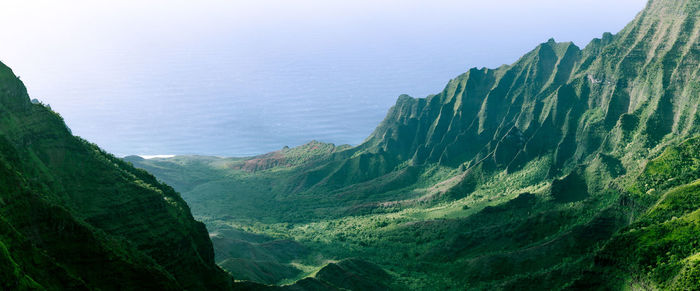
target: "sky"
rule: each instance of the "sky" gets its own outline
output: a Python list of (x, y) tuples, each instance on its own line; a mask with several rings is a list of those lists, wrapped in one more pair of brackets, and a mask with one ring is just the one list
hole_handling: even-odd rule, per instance
[(0, 4), (0, 61), (11, 67), (28, 88), (30, 96), (48, 104), (63, 116), (73, 133), (93, 142), (119, 156), (134, 154), (149, 155), (194, 154), (225, 156), (242, 156), (258, 154), (315, 140), (356, 145), (362, 142), (382, 119), (400, 94), (422, 97), (439, 92), (449, 80), (473, 67), (493, 67), (514, 62), (522, 55), (552, 37), (559, 41), (572, 41), (583, 48), (594, 37), (621, 30), (645, 5), (645, 0), (533, 0), (529, 1), (385, 0), (330, 1), (326, 0), (286, 0), (228, 1), (218, 0), (64, 1), (3, 0)]

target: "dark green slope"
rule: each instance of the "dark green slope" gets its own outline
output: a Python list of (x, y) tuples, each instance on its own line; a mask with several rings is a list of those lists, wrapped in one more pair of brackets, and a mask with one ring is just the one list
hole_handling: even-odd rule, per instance
[[(303, 146), (295, 151), (311, 157), (295, 164), (265, 163), (266, 167), (236, 168), (237, 163), (259, 164), (263, 158), (226, 159), (191, 157), (131, 161), (155, 174), (160, 178), (179, 187), (197, 215), (213, 229), (233, 228), (283, 239), (293, 239), (307, 247), (311, 254), (290, 261), (303, 269), (314, 265), (316, 269), (288, 279), (313, 278), (331, 261), (354, 257), (379, 265), (391, 276), (387, 288), (440, 289), (554, 289), (591, 287), (617, 289), (630, 287), (697, 289), (697, 255), (695, 201), (698, 151), (693, 151), (700, 128), (700, 2), (687, 0), (653, 0), (617, 35), (607, 33), (582, 49), (571, 43), (544, 42), (516, 62), (493, 69), (473, 69), (450, 81), (441, 93), (420, 99), (403, 95), (364, 144), (317, 154)], [(675, 162), (657, 162), (667, 157)]]
[(22, 82), (4, 65), (0, 64), (0, 256), (2, 289), (95, 289), (112, 290), (135, 289), (166, 290), (191, 289), (231, 289), (231, 278), (215, 265), (213, 249), (204, 225), (194, 220), (187, 205), (173, 189), (156, 181), (154, 177), (104, 152), (96, 146), (71, 135), (59, 115), (42, 105), (31, 103)]
[(296, 290), (300, 291), (304, 290), (309, 291), (314, 290), (387, 290), (392, 280), (392, 276), (379, 267), (369, 262), (356, 258), (350, 258), (335, 262), (329, 263), (322, 268), (312, 277), (307, 277), (292, 284), (281, 286), (277, 286), (263, 285), (250, 282), (245, 282), (241, 283), (244, 289), (255, 290)]
[(700, 216), (700, 161), (700, 136), (685, 141), (679, 145), (667, 148), (663, 154), (648, 163), (636, 182), (627, 192), (624, 201), (632, 215), (634, 222), (617, 233), (596, 253), (594, 267), (572, 285), (573, 288), (621, 288), (626, 285), (632, 288), (656, 288), (668, 290), (692, 290), (700, 288)]

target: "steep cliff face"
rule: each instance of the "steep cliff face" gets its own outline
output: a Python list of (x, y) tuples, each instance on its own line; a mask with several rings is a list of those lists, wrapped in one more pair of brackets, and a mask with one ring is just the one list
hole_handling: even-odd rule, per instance
[(48, 288), (93, 289), (220, 289), (224, 290), (232, 288), (232, 279), (214, 264), (213, 248), (204, 225), (194, 220), (187, 205), (171, 187), (160, 183), (152, 176), (106, 153), (94, 145), (71, 135), (59, 115), (39, 104), (32, 104), (21, 81), (5, 65), (0, 64), (0, 183), (0, 259), (9, 272), (3, 272), (2, 287), (13, 288), (32, 286)]
[[(478, 161), (490, 155), (496, 164), (508, 166), (525, 146), (529, 152), (535, 153), (542, 150), (540, 145), (536, 145), (531, 137), (537, 134), (552, 134), (561, 132), (566, 110), (575, 110), (573, 96), (565, 96), (571, 89), (561, 89), (569, 79), (575, 64), (581, 57), (581, 51), (573, 43), (556, 43), (551, 40), (540, 45), (511, 66), (504, 66), (494, 70), (486, 69), (473, 69), (451, 81), (440, 94), (423, 99), (414, 99), (407, 96), (402, 96), (384, 121), (371, 136), (364, 146), (370, 151), (384, 151), (412, 160), (416, 163), (437, 162), (454, 166), (466, 161)], [(544, 99), (562, 97), (556, 104), (545, 104)], [(544, 128), (549, 133), (538, 133)]]
[(700, 86), (698, 75), (700, 56), (698, 6), (697, 1), (650, 1), (637, 18), (616, 35), (607, 33), (600, 39), (595, 39), (582, 50), (571, 43), (557, 43), (552, 39), (540, 45), (513, 64), (495, 69), (473, 69), (449, 82), (444, 90), (436, 95), (418, 99), (403, 95), (368, 139), (341, 159), (366, 160), (365, 164), (376, 165), (377, 172), (368, 175), (356, 168), (351, 175), (362, 181), (388, 173), (406, 161), (416, 165), (436, 163), (452, 167), (463, 165), (467, 168), (482, 164), (487, 169), (519, 170), (526, 162), (545, 156), (552, 158), (551, 172), (553, 176), (564, 174), (577, 165), (591, 160), (600, 152), (609, 153), (629, 162), (625, 167), (636, 167), (634, 155), (646, 155), (670, 143), (699, 132), (697, 123)]
[[(400, 97), (385, 119), (361, 146), (324, 153), (293, 165), (268, 163), (252, 172), (220, 165), (250, 162), (255, 165), (269, 158), (224, 159), (193, 157), (134, 161), (138, 166), (151, 170), (166, 182), (184, 181), (182, 191), (197, 213), (209, 223), (284, 239), (294, 239), (311, 249), (307, 264), (331, 266), (321, 274), (346, 276), (324, 260), (359, 257), (389, 271), (392, 276), (385, 286), (396, 289), (503, 289), (524, 290), (597, 288), (602, 289), (697, 289), (700, 245), (698, 173), (700, 121), (700, 2), (693, 0), (654, 0), (618, 34), (607, 33), (581, 49), (571, 43), (544, 42), (511, 65), (490, 69), (473, 69), (449, 82), (441, 93), (425, 98)], [(319, 283), (308, 279), (297, 282), (308, 287)]]

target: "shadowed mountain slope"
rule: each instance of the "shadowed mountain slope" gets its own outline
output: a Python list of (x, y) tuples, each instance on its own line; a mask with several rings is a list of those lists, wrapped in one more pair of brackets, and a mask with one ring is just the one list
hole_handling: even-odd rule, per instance
[(214, 264), (214, 253), (205, 225), (194, 220), (187, 205), (172, 188), (159, 182), (152, 176), (106, 153), (94, 145), (71, 135), (60, 116), (43, 105), (30, 102), (23, 84), (5, 64), (0, 64), (0, 269), (0, 287), (6, 290), (31, 288), (46, 289), (90, 289), (117, 290), (132, 289), (171, 290), (190, 289), (227, 290), (232, 288), (232, 279)]

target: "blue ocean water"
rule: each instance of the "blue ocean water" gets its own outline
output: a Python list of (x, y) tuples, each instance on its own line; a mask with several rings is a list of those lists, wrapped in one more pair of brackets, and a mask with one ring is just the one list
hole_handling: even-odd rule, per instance
[[(313, 140), (356, 145), (363, 141), (380, 122), (400, 94), (409, 93), (420, 97), (440, 91), (449, 79), (468, 69), (464, 67), (450, 70), (419, 56), (387, 56), (379, 61), (366, 55), (325, 55), (319, 52), (308, 56), (282, 56), (277, 60), (260, 63), (227, 54), (227, 50), (217, 51), (198, 51), (171, 49), (158, 56), (157, 60), (149, 59), (123, 58), (129, 61), (107, 68), (102, 72), (75, 66), (64, 83), (44, 94), (32, 94), (50, 105), (64, 117), (72, 131), (118, 155), (141, 154), (197, 154), (227, 156), (245, 156), (268, 152), (287, 146), (296, 146)], [(63, 94), (58, 103), (42, 97), (46, 94)], [(143, 62), (155, 62), (145, 67)]]
[(475, 66), (493, 67), (516, 61), (518, 57), (551, 37), (585, 46), (589, 40), (607, 31), (617, 32), (643, 7), (645, 0), (628, 0), (612, 3), (604, 1), (576, 1), (564, 6), (553, 0), (537, 0), (534, 4), (515, 1), (478, 5), (468, 1), (408, 2), (397, 7), (394, 2), (358, 2), (351, 12), (340, 6), (326, 7), (323, 1), (301, 1), (308, 6), (290, 5), (295, 11), (274, 10), (264, 5), (235, 14), (242, 2), (205, 2), (223, 5), (219, 8), (187, 2), (176, 11), (156, 2), (151, 8), (126, 5), (103, 8), (100, 3), (82, 10), (60, 5), (39, 13), (40, 7), (28, 6), (13, 12), (14, 17), (0, 19), (0, 26), (14, 28), (0, 31), (0, 38), (6, 40), (0, 48), (0, 59), (15, 70), (28, 87), (31, 96), (49, 104), (62, 115), (73, 132), (119, 156), (134, 154), (147, 155), (193, 154), (227, 156), (247, 156), (303, 144), (311, 140), (356, 145), (362, 142), (380, 122), (400, 94), (422, 97), (440, 91), (449, 80)]

